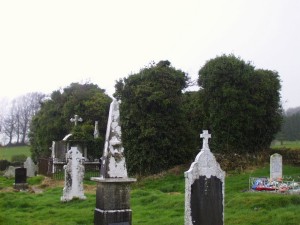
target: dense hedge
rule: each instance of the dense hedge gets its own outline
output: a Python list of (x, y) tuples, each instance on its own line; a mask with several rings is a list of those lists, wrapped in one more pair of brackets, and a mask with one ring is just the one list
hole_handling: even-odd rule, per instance
[(267, 149), (263, 151), (255, 154), (254, 153), (248, 154), (231, 153), (227, 154), (214, 154), (218, 163), (220, 163), (221, 168), (225, 171), (235, 171), (239, 172), (249, 167), (263, 165), (270, 162), (270, 156), (276, 153), (282, 155), (283, 163), (283, 164), (287, 164), (300, 165), (300, 148), (299, 150), (289, 149)]

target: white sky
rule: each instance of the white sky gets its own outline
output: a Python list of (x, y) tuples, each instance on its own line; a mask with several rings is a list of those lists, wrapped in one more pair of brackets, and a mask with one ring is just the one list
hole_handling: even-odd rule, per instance
[(294, 0), (125, 0), (50, 0), (0, 0), (0, 98), (7, 97), (14, 97), (36, 91), (47, 93), (69, 86), (73, 82), (83, 82), (88, 81), (97, 84), (111, 95), (114, 91), (115, 81), (143, 68), (152, 61), (169, 60), (175, 68), (181, 69), (189, 74), (193, 79), (197, 79), (199, 69), (204, 65), (206, 61), (219, 55), (232, 53), (236, 56), (246, 61), (251, 61), (256, 68), (275, 70), (279, 73), (282, 83), (282, 98), (284, 108), (300, 106), (300, 90), (299, 86), (300, 56), (300, 0)]

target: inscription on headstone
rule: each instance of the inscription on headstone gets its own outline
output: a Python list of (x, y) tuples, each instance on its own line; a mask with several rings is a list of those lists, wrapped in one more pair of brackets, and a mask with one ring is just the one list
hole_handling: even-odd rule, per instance
[(270, 161), (270, 179), (272, 180), (276, 180), (280, 178), (282, 178), (282, 156), (280, 154), (276, 153), (272, 155), (271, 154)]
[(214, 156), (210, 151), (208, 143), (208, 139), (212, 136), (205, 129), (200, 137), (204, 139), (202, 148), (200, 152), (196, 157), (189, 170), (185, 174), (185, 225), (219, 225), (224, 224), (224, 202), (225, 172), (221, 169)]

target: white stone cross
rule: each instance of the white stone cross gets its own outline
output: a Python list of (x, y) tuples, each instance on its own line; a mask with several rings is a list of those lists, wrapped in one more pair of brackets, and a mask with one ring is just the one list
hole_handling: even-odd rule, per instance
[(78, 121), (81, 122), (83, 121), (83, 119), (77, 115), (75, 115), (74, 118), (71, 118), (70, 121), (75, 123), (75, 127), (77, 125)]
[(203, 144), (202, 149), (204, 150), (209, 149), (208, 140), (210, 137), (211, 139), (211, 134), (208, 133), (208, 130), (203, 130), (203, 132), (204, 133), (200, 134), (200, 138), (203, 138)]

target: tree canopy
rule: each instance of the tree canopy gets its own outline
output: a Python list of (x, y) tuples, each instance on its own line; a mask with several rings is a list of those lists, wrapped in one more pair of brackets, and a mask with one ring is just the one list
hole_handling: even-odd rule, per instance
[(115, 86), (116, 87), (115, 98), (122, 100), (120, 105), (122, 128), (122, 137), (129, 174), (146, 174), (158, 172), (184, 162), (190, 157), (191, 153), (190, 142), (191, 134), (190, 129), (185, 119), (182, 107), (182, 90), (187, 86), (188, 77), (185, 73), (172, 67), (169, 61), (162, 61), (157, 63), (143, 69), (138, 73), (118, 81)]
[(247, 63), (233, 55), (223, 55), (210, 60), (200, 69), (198, 82), (204, 97), (202, 102), (205, 116), (204, 128), (212, 131), (213, 137), (211, 142), (211, 146), (214, 151), (227, 152), (253, 152), (268, 148), (275, 135), (279, 131), (282, 118), (282, 111), (280, 103), (280, 91), (281, 87), (278, 74), (277, 72), (268, 70), (256, 69), (249, 63)]
[[(30, 140), (33, 157), (48, 157), (50, 154), (49, 148), (51, 145), (52, 141), (58, 141), (63, 139), (65, 135), (72, 131), (77, 138), (81, 137), (83, 139), (88, 142), (93, 140), (94, 122), (99, 120), (99, 130), (100, 136), (97, 142), (102, 148), (93, 153), (99, 158), (102, 152), (103, 140), (105, 136), (108, 112), (111, 99), (108, 95), (105, 94), (105, 91), (94, 84), (88, 83), (85, 84), (73, 83), (61, 91), (59, 90), (52, 92), (50, 99), (42, 102), (40, 111), (34, 116), (30, 126)], [(70, 118), (73, 118), (75, 114), (76, 114), (83, 118), (83, 122), (76, 127), (70, 122)]]

